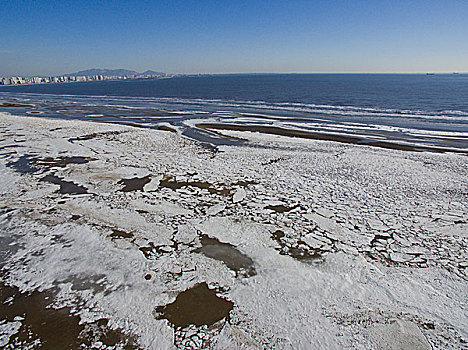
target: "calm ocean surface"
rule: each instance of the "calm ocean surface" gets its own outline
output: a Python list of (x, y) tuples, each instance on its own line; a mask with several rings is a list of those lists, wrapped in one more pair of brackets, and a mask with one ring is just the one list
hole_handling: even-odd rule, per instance
[(162, 125), (171, 125), (187, 136), (211, 143), (228, 143), (206, 130), (197, 129), (194, 125), (201, 122), (241, 125), (265, 125), (314, 133), (350, 136), (371, 140), (463, 149), (468, 149), (468, 74), (409, 75), (399, 74), (264, 74), (258, 75), (224, 75), (176, 78), (156, 80), (138, 80), (55, 84), (28, 86), (0, 86), (0, 103), (13, 103), (31, 105), (26, 107), (0, 107), (0, 111), (56, 118), (79, 119), (130, 124), (145, 127), (157, 128)]

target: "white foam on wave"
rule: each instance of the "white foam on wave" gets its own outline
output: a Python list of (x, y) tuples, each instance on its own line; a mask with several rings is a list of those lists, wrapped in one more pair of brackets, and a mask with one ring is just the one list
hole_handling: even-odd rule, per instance
[[(112, 107), (119, 107), (127, 109), (145, 109), (158, 108), (157, 103), (192, 105), (220, 107), (239, 108), (266, 109), (271, 110), (321, 114), (339, 116), (359, 116), (364, 117), (371, 116), (393, 118), (412, 118), (431, 119), (434, 121), (468, 121), (468, 111), (460, 110), (427, 111), (418, 109), (414, 110), (403, 109), (379, 108), (345, 105), (333, 105), (295, 102), (269, 102), (258, 100), (202, 99), (198, 98), (156, 97), (128, 96), (87, 95), (21, 93), (22, 96), (35, 97), (42, 99), (56, 99), (62, 101), (67, 98), (78, 100), (98, 100), (122, 102), (131, 102), (156, 103), (156, 106), (133, 106), (126, 104), (103, 104), (103, 106)], [(75, 100), (70, 103), (76, 103)]]

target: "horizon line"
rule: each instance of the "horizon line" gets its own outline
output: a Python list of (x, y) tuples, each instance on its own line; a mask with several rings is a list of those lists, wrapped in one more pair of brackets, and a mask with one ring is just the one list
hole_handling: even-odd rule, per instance
[[(426, 71), (410, 72), (406, 71), (402, 72), (372, 72), (360, 71), (358, 72), (226, 72), (218, 73), (202, 72), (180, 73), (172, 73), (160, 72), (169, 75), (251, 75), (263, 75), (300, 74), (350, 74), (348, 75), (357, 74), (389, 74), (387, 75), (396, 74), (411, 74), (415, 75), (426, 74), (450, 74), (454, 75), (461, 74), (465, 75), (468, 74), (468, 71)], [(36, 74), (28, 75), (20, 74), (8, 75), (4, 75), (0, 76), (0, 78), (23, 77), (40, 77), (63, 76), (78, 73), (79, 72), (57, 74), (53, 75)], [(111, 70), (131, 70), (124, 68), (116, 68), (114, 69), (108, 69)]]

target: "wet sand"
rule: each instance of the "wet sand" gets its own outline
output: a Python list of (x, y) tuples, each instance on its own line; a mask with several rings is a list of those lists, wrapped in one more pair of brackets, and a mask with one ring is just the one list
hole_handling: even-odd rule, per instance
[(241, 131), (256, 132), (268, 134), (317, 140), (330, 141), (351, 144), (356, 144), (389, 149), (418, 152), (426, 151), (431, 152), (453, 152), (468, 155), (468, 151), (456, 149), (447, 149), (445, 148), (421, 145), (412, 145), (403, 143), (383, 141), (379, 141), (351, 136), (331, 134), (332, 133), (317, 133), (288, 129), (272, 126), (248, 125), (222, 124), (199, 123), (195, 126), (201, 129), (213, 131), (216, 130), (222, 130)]

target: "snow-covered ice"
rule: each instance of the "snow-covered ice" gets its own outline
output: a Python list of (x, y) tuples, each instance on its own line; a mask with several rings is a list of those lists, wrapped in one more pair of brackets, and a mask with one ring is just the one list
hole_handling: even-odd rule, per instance
[[(209, 148), (171, 132), (81, 121), (57, 120), (0, 114), (0, 262), (2, 287), (15, 288), (15, 294), (2, 301), (0, 327), (0, 345), (29, 348), (44, 340), (26, 314), (14, 314), (15, 297), (41, 294), (49, 301), (48, 310), (64, 310), (77, 319), (77, 328), (89, 348), (121, 348), (130, 343), (145, 349), (200, 348), (225, 349), (329, 349), (466, 348), (468, 339), (468, 158), (464, 154), (412, 152), (236, 131), (225, 132), (249, 140), (244, 144)], [(158, 311), (175, 304), (178, 296), (205, 289), (215, 290), (220, 305), (233, 305), (232, 310), (206, 310), (216, 322), (179, 327)], [(57, 184), (42, 180), (49, 175), (87, 189), (86, 193), (61, 191)], [(190, 323), (190, 310), (184, 303), (180, 310), (184, 325)], [(236, 266), (251, 268), (250, 273), (239, 272)]]

